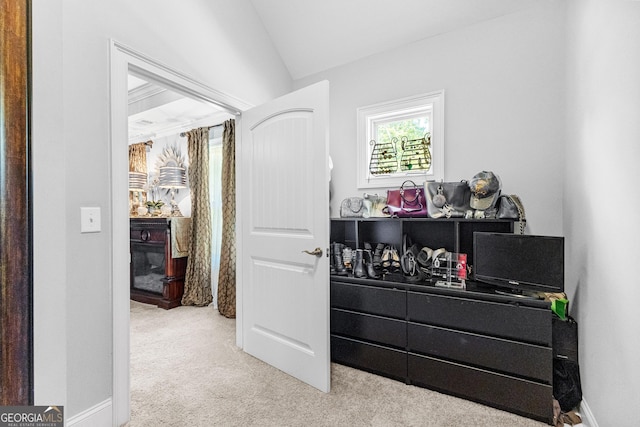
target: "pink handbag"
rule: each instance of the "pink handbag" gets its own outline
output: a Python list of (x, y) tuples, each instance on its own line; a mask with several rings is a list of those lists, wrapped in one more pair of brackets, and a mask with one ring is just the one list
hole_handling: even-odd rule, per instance
[[(398, 190), (387, 190), (387, 212), (393, 217), (427, 217), (427, 205), (424, 190), (416, 185), (413, 181), (407, 179)], [(406, 186), (409, 182), (414, 188), (407, 188)]]

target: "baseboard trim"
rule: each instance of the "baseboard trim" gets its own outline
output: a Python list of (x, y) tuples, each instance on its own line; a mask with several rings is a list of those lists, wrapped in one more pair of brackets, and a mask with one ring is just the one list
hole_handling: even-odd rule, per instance
[(589, 406), (584, 398), (583, 398), (579, 407), (579, 412), (583, 421), (582, 424), (585, 427), (599, 427), (599, 426)]
[(110, 398), (68, 419), (66, 423), (66, 427), (112, 427), (113, 422), (112, 419), (112, 399)]

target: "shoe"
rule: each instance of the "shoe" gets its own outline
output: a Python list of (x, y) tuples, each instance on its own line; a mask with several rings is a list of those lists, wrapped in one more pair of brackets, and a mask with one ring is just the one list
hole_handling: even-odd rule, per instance
[(331, 243), (330, 246), (330, 275), (334, 275), (337, 274), (335, 267), (335, 260), (334, 247), (334, 243)]
[(374, 279), (379, 279), (380, 275), (376, 270), (373, 263), (373, 256), (371, 250), (365, 250), (364, 253), (364, 260), (366, 268), (366, 272), (368, 277)]
[(364, 267), (364, 251), (361, 249), (355, 249), (355, 258), (353, 268), (353, 273), (355, 277), (359, 278), (363, 278), (368, 277)]
[(381, 259), (381, 267), (384, 269), (389, 269), (391, 266), (391, 247), (387, 245), (388, 246), (385, 246), (382, 252)]
[(353, 266), (354, 250), (349, 247), (345, 245), (343, 245), (342, 254), (342, 259), (347, 272), (353, 272)]
[(377, 269), (379, 269), (382, 267), (381, 262), (382, 254), (385, 247), (385, 243), (378, 243), (373, 254), (373, 267)]
[(390, 253), (391, 261), (391, 268), (395, 271), (399, 271), (401, 267), (399, 254), (395, 247), (391, 247)]
[(346, 276), (348, 275), (346, 267), (345, 268), (342, 256), (344, 244), (334, 242), (331, 246), (333, 255), (333, 259), (335, 274), (342, 276)]

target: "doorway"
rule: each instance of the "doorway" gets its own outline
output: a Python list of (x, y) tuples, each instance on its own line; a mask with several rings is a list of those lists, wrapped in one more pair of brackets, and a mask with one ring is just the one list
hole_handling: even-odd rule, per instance
[[(128, 165), (127, 146), (121, 142), (128, 140), (128, 76), (131, 74), (187, 97), (217, 106), (228, 114), (237, 116), (251, 105), (200, 83), (187, 76), (128, 47), (112, 40), (111, 45), (111, 182), (112, 201), (111, 210), (112, 241), (111, 248), (112, 274), (111, 281), (114, 285), (112, 291), (113, 330), (113, 420), (115, 425), (121, 425), (129, 421), (130, 409), (129, 366), (129, 235)], [(237, 328), (237, 334), (241, 334), (241, 328)]]
[[(128, 76), (128, 137), (130, 170), (136, 170), (129, 187), (130, 217), (143, 222), (151, 218), (148, 209), (152, 209), (162, 217), (175, 216), (191, 217), (192, 195), (189, 179), (190, 163), (187, 140), (185, 132), (202, 127), (209, 127), (210, 198), (212, 241), (212, 291), (215, 306), (216, 296), (222, 212), (221, 203), (221, 169), (223, 123), (235, 116), (217, 106), (185, 96), (160, 86), (147, 78), (141, 78), (130, 72)], [(175, 307), (181, 297), (182, 279), (173, 282), (163, 291), (163, 283), (165, 263), (146, 253), (144, 249), (150, 243), (141, 243), (134, 246), (140, 250), (132, 253), (133, 265), (137, 266), (132, 277), (132, 299), (152, 304), (156, 299), (163, 308)], [(170, 182), (178, 187), (174, 189), (163, 188), (163, 176), (159, 171), (168, 166), (181, 166), (182, 176)], [(176, 258), (175, 265), (180, 279), (186, 263), (186, 258)], [(164, 252), (164, 246), (158, 242), (159, 247), (154, 252)], [(170, 303), (165, 299), (171, 294)]]

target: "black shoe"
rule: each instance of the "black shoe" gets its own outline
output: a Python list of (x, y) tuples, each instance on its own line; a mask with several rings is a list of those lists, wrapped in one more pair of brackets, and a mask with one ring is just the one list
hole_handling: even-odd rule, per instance
[(380, 278), (380, 274), (378, 273), (374, 267), (373, 262), (373, 256), (371, 250), (365, 250), (364, 253), (364, 260), (366, 268), (366, 272), (368, 277), (374, 279), (378, 279)]
[(343, 262), (342, 254), (344, 245), (340, 243), (336, 243), (332, 243), (333, 255), (335, 274), (342, 276), (348, 276), (347, 270)]
[(378, 243), (373, 254), (373, 261), (372, 261), (374, 269), (380, 269), (382, 266), (382, 259), (381, 261), (383, 251), (385, 247), (385, 243)]
[(355, 277), (359, 278), (363, 278), (367, 277), (367, 273), (365, 272), (364, 263), (364, 251), (361, 249), (356, 249), (355, 254), (355, 259), (353, 269), (353, 273)]

